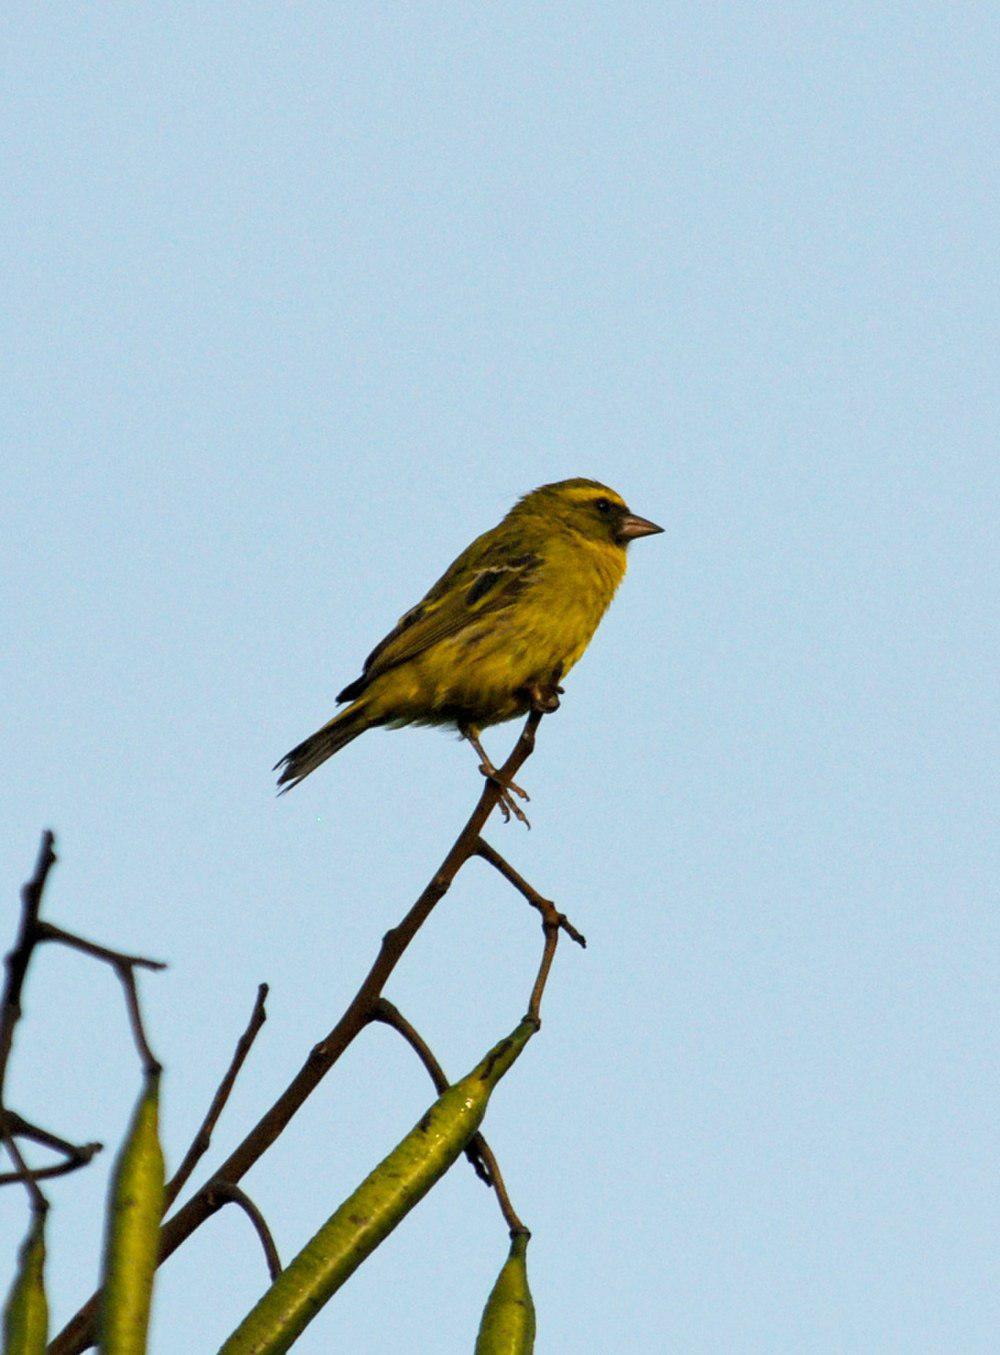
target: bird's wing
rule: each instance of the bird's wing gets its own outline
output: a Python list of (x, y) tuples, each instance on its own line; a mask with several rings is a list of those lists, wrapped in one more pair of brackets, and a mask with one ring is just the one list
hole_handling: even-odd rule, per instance
[(365, 661), (362, 676), (342, 691), (337, 700), (354, 700), (380, 674), (422, 653), (442, 639), (456, 634), (485, 615), (502, 612), (520, 596), (540, 564), (540, 556), (520, 543), (496, 539), (493, 531), (474, 541), (455, 561), (418, 604), (403, 615), (390, 633), (381, 640)]

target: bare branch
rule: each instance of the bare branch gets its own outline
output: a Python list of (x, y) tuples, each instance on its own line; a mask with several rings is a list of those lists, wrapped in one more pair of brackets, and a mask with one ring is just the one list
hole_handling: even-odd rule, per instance
[(238, 1041), (229, 1066), (189, 1149), (174, 1175), (165, 1187), (164, 1202), (164, 1214), (168, 1211), (191, 1176), (197, 1164), (210, 1146), (212, 1134), (226, 1104), (236, 1079), (256, 1037), (267, 1018), (265, 1003), (269, 986), (263, 982), (259, 987), (249, 1023)]
[[(448, 1088), (449, 1082), (439, 1062), (421, 1035), (393, 1004), (381, 996), (374, 1005), (370, 1020), (385, 1024), (398, 1031), (418, 1056), (428, 1073), (439, 1095)], [(474, 1135), (467, 1146), (465, 1152), (478, 1177), (489, 1187), (493, 1184), (488, 1168), (478, 1148), (479, 1135)]]
[(26, 1120), (12, 1109), (4, 1112), (10, 1132), (70, 1157), (85, 1157), (87, 1161), (104, 1146), (99, 1143), (90, 1143), (80, 1146), (74, 1144)]
[(477, 1149), (490, 1176), (490, 1184), (496, 1195), (500, 1209), (511, 1234), (518, 1233), (530, 1237), (530, 1231), (522, 1222), (514, 1209), (495, 1155), (483, 1136), (478, 1131), (475, 1137), (478, 1141)]
[(381, 996), (373, 1006), (370, 1018), (371, 1022), (378, 1022), (389, 1026), (397, 1031), (417, 1054), (432, 1080), (436, 1091), (439, 1095), (449, 1088), (449, 1082), (440, 1064), (424, 1039), (393, 1003)]
[[(31, 1170), (36, 1181), (48, 1180), (69, 1174), (85, 1166), (102, 1146), (98, 1144), (86, 1145), (80, 1155), (71, 1159), (44, 1167)], [(0, 1185), (13, 1184), (24, 1179), (18, 1171), (14, 1173), (0, 1173)], [(92, 1148), (94, 1152), (86, 1152), (87, 1148)]]
[(38, 1185), (38, 1174), (29, 1167), (20, 1151), (13, 1133), (4, 1132), (2, 1141), (17, 1170), (12, 1175), (13, 1179), (23, 1182), (29, 1195), (32, 1212), (43, 1217), (48, 1211), (48, 1201)]
[[(508, 784), (532, 752), (543, 711), (532, 710), (508, 759), (499, 770), (498, 779), (486, 779), (478, 803), (439, 868), (400, 923), (384, 936), (378, 955), (357, 993), (329, 1034), (314, 1047), (287, 1088), (213, 1175), (164, 1225), (161, 1234), (161, 1263), (220, 1207), (212, 1192), (217, 1183), (236, 1184), (263, 1155), (371, 1018), (373, 1007), (403, 954), (467, 860), (476, 853), (482, 829), (501, 798), (502, 783)], [(100, 1292), (89, 1299), (49, 1346), (49, 1355), (78, 1355), (93, 1343)]]
[(4, 1105), (5, 1079), (17, 1024), (22, 1014), (21, 997), (25, 976), (37, 939), (38, 918), (45, 886), (50, 871), (57, 859), (54, 849), (54, 835), (49, 829), (43, 833), (33, 877), (23, 886), (21, 919), (17, 940), (13, 949), (6, 958), (6, 975), (0, 1005), (0, 1110)]
[(529, 1002), (528, 1012), (540, 1025), (540, 1005), (556, 950), (559, 936), (559, 925), (553, 922), (543, 921), (544, 941), (543, 953), (539, 969)]
[(130, 955), (95, 943), (46, 922), (39, 922), (37, 928), (37, 941), (53, 941), (79, 951), (112, 967), (123, 986), (131, 1031), (146, 1075), (161, 1072), (162, 1066), (152, 1053), (143, 1025), (135, 976), (136, 966), (156, 971), (166, 968), (164, 963), (146, 958)]
[[(481, 1132), (477, 1132), (464, 1150), (478, 1177), (495, 1192), (501, 1211), (510, 1231), (531, 1235), (514, 1210), (495, 1156)], [(387, 1025), (398, 1031), (417, 1054), (430, 1076), (439, 1095), (449, 1087), (448, 1080), (440, 1064), (421, 1035), (393, 1004), (383, 997), (376, 1003), (371, 1019)]]
[(543, 896), (526, 880), (489, 844), (480, 836), (475, 847), (475, 853), (491, 865), (520, 892), (530, 904), (540, 912), (545, 940), (541, 962), (529, 1002), (528, 1013), (540, 1023), (540, 1005), (557, 946), (559, 931), (563, 931), (582, 947), (586, 947), (585, 937), (571, 924), (565, 915), (557, 910), (553, 902)]
[(488, 843), (480, 836), (475, 847), (475, 853), (491, 865), (520, 892), (530, 905), (542, 913), (543, 925), (547, 923), (564, 931), (571, 939), (582, 947), (586, 948), (586, 939), (570, 922), (566, 916), (557, 910), (553, 902), (543, 896), (526, 880)]
[[(16, 1137), (27, 1139), (62, 1154), (65, 1161), (44, 1167), (29, 1169), (35, 1180), (48, 1179), (66, 1174), (87, 1165), (102, 1148), (102, 1144), (93, 1142), (82, 1145), (76, 1145), (26, 1120), (15, 1111), (4, 1110), (0, 1112), (0, 1140), (13, 1142)], [(25, 1179), (19, 1170), (12, 1173), (0, 1173), (0, 1185), (10, 1184)], [(11, 1154), (16, 1159), (20, 1156), (19, 1151)]]
[(249, 1218), (261, 1243), (272, 1282), (278, 1277), (282, 1269), (278, 1252), (269, 1228), (260, 1210), (247, 1194), (238, 1186), (232, 1183), (219, 1181), (213, 1183), (211, 1189), (212, 1201), (216, 1209), (224, 1203), (236, 1203)]
[(137, 968), (145, 968), (155, 972), (167, 969), (166, 963), (148, 958), (117, 951), (86, 939), (45, 921), (39, 921), (38, 926), (38, 940), (43, 941), (55, 941), (107, 963), (114, 967)]
[[(45, 886), (52, 867), (56, 861), (53, 832), (47, 830), (43, 833), (33, 875), (23, 887), (21, 918), (17, 941), (6, 959), (6, 974), (0, 1005), (0, 1137), (15, 1167), (15, 1172), (0, 1174), (0, 1184), (23, 1182), (28, 1192), (33, 1212), (43, 1216), (49, 1205), (38, 1184), (39, 1177), (46, 1173), (34, 1171), (27, 1164), (16, 1141), (16, 1134), (29, 1126), (17, 1114), (7, 1110), (5, 1102), (5, 1081), (16, 1028), (22, 1014), (21, 996), (28, 967), (38, 939), (38, 920)], [(67, 1171), (73, 1167), (62, 1164)]]
[[(33, 875), (21, 891), (21, 918), (16, 943), (6, 960), (6, 975), (0, 1003), (0, 1136), (15, 1166), (15, 1171), (0, 1173), (0, 1186), (22, 1181), (28, 1189), (35, 1211), (47, 1206), (37, 1181), (65, 1174), (84, 1166), (100, 1148), (100, 1144), (89, 1144), (79, 1147), (32, 1124), (5, 1105), (5, 1083), (17, 1025), (22, 1015), (22, 990), (34, 949), (44, 937), (45, 924), (39, 918), (44, 891), (50, 872), (56, 861), (54, 834), (47, 829), (43, 834)], [(63, 1154), (65, 1161), (40, 1168), (31, 1168), (24, 1158), (16, 1141), (19, 1135)]]

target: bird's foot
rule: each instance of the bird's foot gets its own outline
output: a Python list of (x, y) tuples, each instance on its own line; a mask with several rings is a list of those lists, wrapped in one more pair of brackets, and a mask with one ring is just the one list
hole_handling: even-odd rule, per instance
[(498, 804), (504, 817), (504, 822), (509, 822), (512, 815), (530, 829), (530, 821), (514, 797), (519, 797), (525, 801), (531, 800), (529, 794), (515, 782), (503, 779), (498, 770), (489, 760), (485, 759), (478, 767), (483, 776), (492, 781), (500, 788)]
[(530, 799), (528, 793), (509, 778), (505, 778), (491, 761), (480, 741), (478, 731), (473, 725), (460, 726), (463, 737), (469, 741), (480, 758), (479, 769), (482, 775), (493, 782), (499, 789), (498, 803), (506, 823), (512, 816), (530, 829), (530, 822), (517, 802), (515, 795), (526, 801)]
[(560, 708), (560, 702), (559, 697), (564, 691), (563, 687), (556, 685), (543, 686), (537, 683), (529, 685), (525, 690), (529, 700), (530, 709), (535, 713), (544, 714), (552, 713)]

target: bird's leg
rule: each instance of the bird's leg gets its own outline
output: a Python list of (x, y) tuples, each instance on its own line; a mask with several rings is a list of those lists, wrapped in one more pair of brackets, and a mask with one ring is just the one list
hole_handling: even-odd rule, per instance
[(481, 760), (479, 770), (487, 778), (493, 781), (500, 789), (499, 805), (504, 816), (504, 822), (509, 821), (511, 814), (530, 828), (529, 820), (514, 798), (515, 795), (527, 801), (531, 798), (525, 790), (512, 781), (505, 781), (488, 756), (482, 745), (475, 727), (466, 725), (461, 727), (460, 731), (465, 739), (470, 743)]

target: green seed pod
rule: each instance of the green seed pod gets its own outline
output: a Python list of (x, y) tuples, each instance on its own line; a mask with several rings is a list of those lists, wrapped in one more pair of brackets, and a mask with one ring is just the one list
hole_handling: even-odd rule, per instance
[(475, 1355), (530, 1355), (534, 1348), (536, 1322), (534, 1306), (528, 1283), (526, 1260), (528, 1237), (525, 1233), (518, 1233), (513, 1236), (508, 1257), (499, 1274), (484, 1309), (475, 1349)]
[(159, 1229), (163, 1210), (164, 1164), (158, 1133), (159, 1073), (148, 1074), (143, 1091), (113, 1173), (107, 1224), (103, 1282), (104, 1294), (99, 1330), (99, 1350), (105, 1355), (144, 1355), (146, 1344), (153, 1284), (158, 1255)]
[(43, 1355), (47, 1341), (48, 1311), (44, 1283), (45, 1246), (44, 1241), (44, 1213), (33, 1213), (29, 1231), (20, 1249), (18, 1270), (4, 1311), (4, 1355)]
[(277, 1355), (286, 1352), (329, 1299), (455, 1161), (481, 1123), (493, 1088), (510, 1068), (538, 1027), (536, 1020), (526, 1016), (511, 1035), (494, 1047), (472, 1072), (444, 1092), (409, 1133), (330, 1218), (276, 1280), (220, 1350), (219, 1355)]

